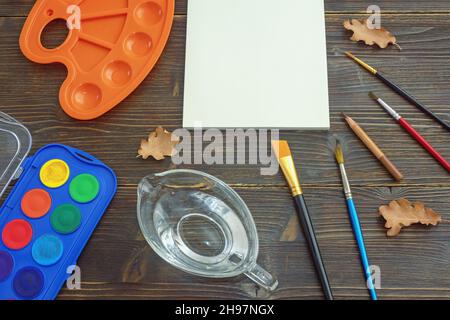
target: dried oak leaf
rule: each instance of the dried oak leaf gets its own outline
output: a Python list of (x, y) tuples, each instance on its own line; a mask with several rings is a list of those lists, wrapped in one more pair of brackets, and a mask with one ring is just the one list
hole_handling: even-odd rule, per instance
[(364, 41), (366, 45), (371, 45), (377, 44), (381, 48), (386, 48), (390, 44), (396, 45), (400, 50), (401, 48), (397, 43), (396, 37), (392, 33), (387, 30), (383, 28), (377, 29), (370, 29), (367, 23), (367, 19), (360, 20), (354, 19), (344, 21), (343, 25), (346, 29), (354, 32), (351, 40), (356, 42), (360, 41)]
[(411, 202), (405, 199), (392, 201), (388, 206), (382, 206), (378, 209), (380, 214), (386, 221), (385, 227), (388, 229), (387, 235), (392, 237), (398, 235), (403, 227), (407, 227), (413, 224), (419, 223), (425, 225), (431, 225), (435, 226), (442, 221), (442, 217), (430, 208), (426, 208), (424, 204), (420, 202), (411, 203)]
[(151, 156), (157, 160), (163, 160), (167, 156), (173, 156), (175, 153), (175, 146), (180, 142), (179, 138), (161, 127), (158, 127), (155, 131), (150, 133), (148, 139), (144, 139), (141, 141), (141, 145), (138, 151), (138, 157), (143, 157), (141, 158), (146, 159)]

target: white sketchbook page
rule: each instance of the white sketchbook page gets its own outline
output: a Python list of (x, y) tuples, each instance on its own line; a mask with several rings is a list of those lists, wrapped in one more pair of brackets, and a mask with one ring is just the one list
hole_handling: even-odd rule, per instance
[(220, 128), (235, 127), (330, 129), (329, 111), (324, 2), (320, 0), (188, 0), (188, 15), (186, 65), (184, 96), (184, 127), (190, 128), (199, 126)]

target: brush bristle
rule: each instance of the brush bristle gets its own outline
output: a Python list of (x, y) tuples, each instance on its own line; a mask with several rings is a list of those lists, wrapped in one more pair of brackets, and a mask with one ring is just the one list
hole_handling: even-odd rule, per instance
[(341, 143), (338, 141), (336, 145), (335, 154), (336, 159), (339, 165), (340, 164), (344, 164), (344, 156), (342, 148)]
[(377, 95), (373, 92), (369, 92), (369, 97), (376, 101), (379, 99)]
[(280, 159), (286, 157), (291, 156), (291, 151), (288, 142), (284, 140), (276, 140), (272, 141), (272, 146), (274, 151), (277, 158), (278, 159)]

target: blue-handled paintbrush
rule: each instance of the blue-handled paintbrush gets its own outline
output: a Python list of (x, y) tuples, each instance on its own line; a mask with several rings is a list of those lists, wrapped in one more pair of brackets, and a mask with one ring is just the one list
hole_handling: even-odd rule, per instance
[(368, 289), (372, 300), (377, 300), (377, 294), (373, 284), (369, 263), (362, 232), (357, 212), (353, 200), (349, 181), (346, 173), (344, 157), (341, 145), (338, 141), (335, 151), (336, 159), (339, 165), (344, 190), (350, 218), (352, 227), (354, 232), (360, 253), (361, 260), (364, 271), (365, 276)]

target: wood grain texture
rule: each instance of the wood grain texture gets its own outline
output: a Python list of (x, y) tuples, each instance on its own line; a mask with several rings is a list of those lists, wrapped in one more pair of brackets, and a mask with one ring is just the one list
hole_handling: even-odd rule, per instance
[[(382, 220), (377, 215), (377, 207), (399, 197), (422, 201), (450, 221), (450, 176), (375, 104), (366, 95), (372, 89), (395, 107), (449, 159), (450, 155), (449, 135), (435, 123), (342, 55), (342, 50), (351, 50), (381, 70), (414, 94), (436, 112), (450, 120), (450, 2), (442, 0), (431, 1), (378, 1), (389, 14), (383, 15), (383, 25), (397, 35), (403, 51), (392, 48), (381, 50), (349, 42), (351, 34), (342, 28), (342, 20), (353, 17), (360, 17), (369, 1), (326, 1), (327, 39), (332, 129), (328, 132), (306, 131), (282, 132), (282, 137), (289, 140), (296, 160), (335, 294), (340, 299), (368, 299), (340, 184), (339, 172), (333, 159), (334, 135), (342, 139), (348, 170), (367, 243), (371, 263), (381, 266), (383, 288), (380, 292), (381, 299), (450, 299), (449, 255), (450, 226), (445, 223), (433, 229), (419, 226), (408, 228), (397, 238), (387, 240)], [(281, 242), (280, 238), (294, 212), (294, 207), (282, 176), (260, 176), (260, 167), (251, 165), (183, 166), (208, 172), (232, 185), (245, 199), (253, 213), (259, 230), (261, 245), (259, 262), (279, 278), (281, 288), (270, 296), (243, 277), (226, 280), (212, 280), (199, 278), (177, 271), (162, 261), (148, 246), (139, 231), (136, 218), (136, 185), (143, 176), (176, 167), (168, 160), (160, 162), (135, 158), (139, 141), (158, 125), (173, 129), (181, 127), (186, 23), (186, 1), (178, 0), (174, 27), (167, 48), (153, 71), (136, 91), (115, 109), (96, 121), (78, 122), (71, 119), (59, 108), (58, 90), (67, 73), (62, 65), (36, 65), (23, 57), (18, 46), (18, 38), (26, 15), (34, 2), (30, 0), (16, 0), (0, 2), (0, 109), (26, 124), (33, 134), (33, 152), (47, 143), (63, 143), (85, 150), (103, 160), (116, 171), (119, 181), (118, 193), (79, 261), (82, 271), (82, 291), (61, 291), (61, 299), (101, 298), (128, 299), (186, 298), (249, 299), (253, 298), (288, 299), (321, 299), (322, 295), (302, 236), (291, 242)], [(407, 177), (402, 183), (395, 183), (386, 171), (346, 126), (341, 117), (342, 112), (349, 114), (365, 129)]]
[[(243, 276), (227, 280), (211, 280), (188, 275), (169, 266), (153, 252), (141, 237), (134, 210), (127, 210), (135, 205), (135, 186), (120, 187), (119, 192), (79, 261), (82, 271), (83, 287), (80, 292), (63, 290), (60, 298), (181, 298), (192, 299), (196, 298), (219, 299), (225, 298), (320, 299), (322, 295), (303, 236), (292, 242), (280, 242), (279, 238), (291, 216), (295, 215), (293, 204), (287, 189), (271, 188), (235, 188), (251, 208), (259, 233), (261, 249), (258, 262), (277, 276), (280, 282), (280, 288), (272, 296), (257, 287)], [(394, 195), (389, 187), (354, 188), (354, 197), (358, 209), (371, 263), (380, 267), (382, 274), (382, 288), (379, 292), (381, 299), (399, 299), (420, 298), (441, 299), (450, 298), (450, 277), (448, 273), (449, 257), (450, 225), (444, 223), (436, 227), (414, 226), (406, 229), (396, 238), (387, 238), (383, 219), (378, 216), (378, 206), (400, 196), (415, 200), (425, 200), (448, 217), (450, 204), (449, 188), (397, 188)], [(332, 286), (338, 299), (356, 298), (365, 300), (368, 296), (365, 288), (356, 245), (351, 229), (341, 188), (326, 187), (322, 188), (306, 188), (305, 193)]]
[[(375, 3), (385, 12), (395, 12), (399, 14), (414, 12), (426, 13), (435, 12), (450, 12), (450, 3), (445, 0), (434, 0), (431, 6), (429, 0), (410, 1), (408, 0), (379, 0)], [(325, 0), (325, 8), (328, 14), (339, 12), (352, 12), (365, 13), (368, 6), (375, 4), (373, 1), (367, 0)], [(0, 4), (0, 16), (26, 16), (34, 3), (34, 0), (3, 0)], [(187, 6), (188, 0), (175, 0), (176, 7), (175, 12), (178, 15), (187, 15)], [(113, 0), (96, 0), (99, 1), (115, 1)]]

